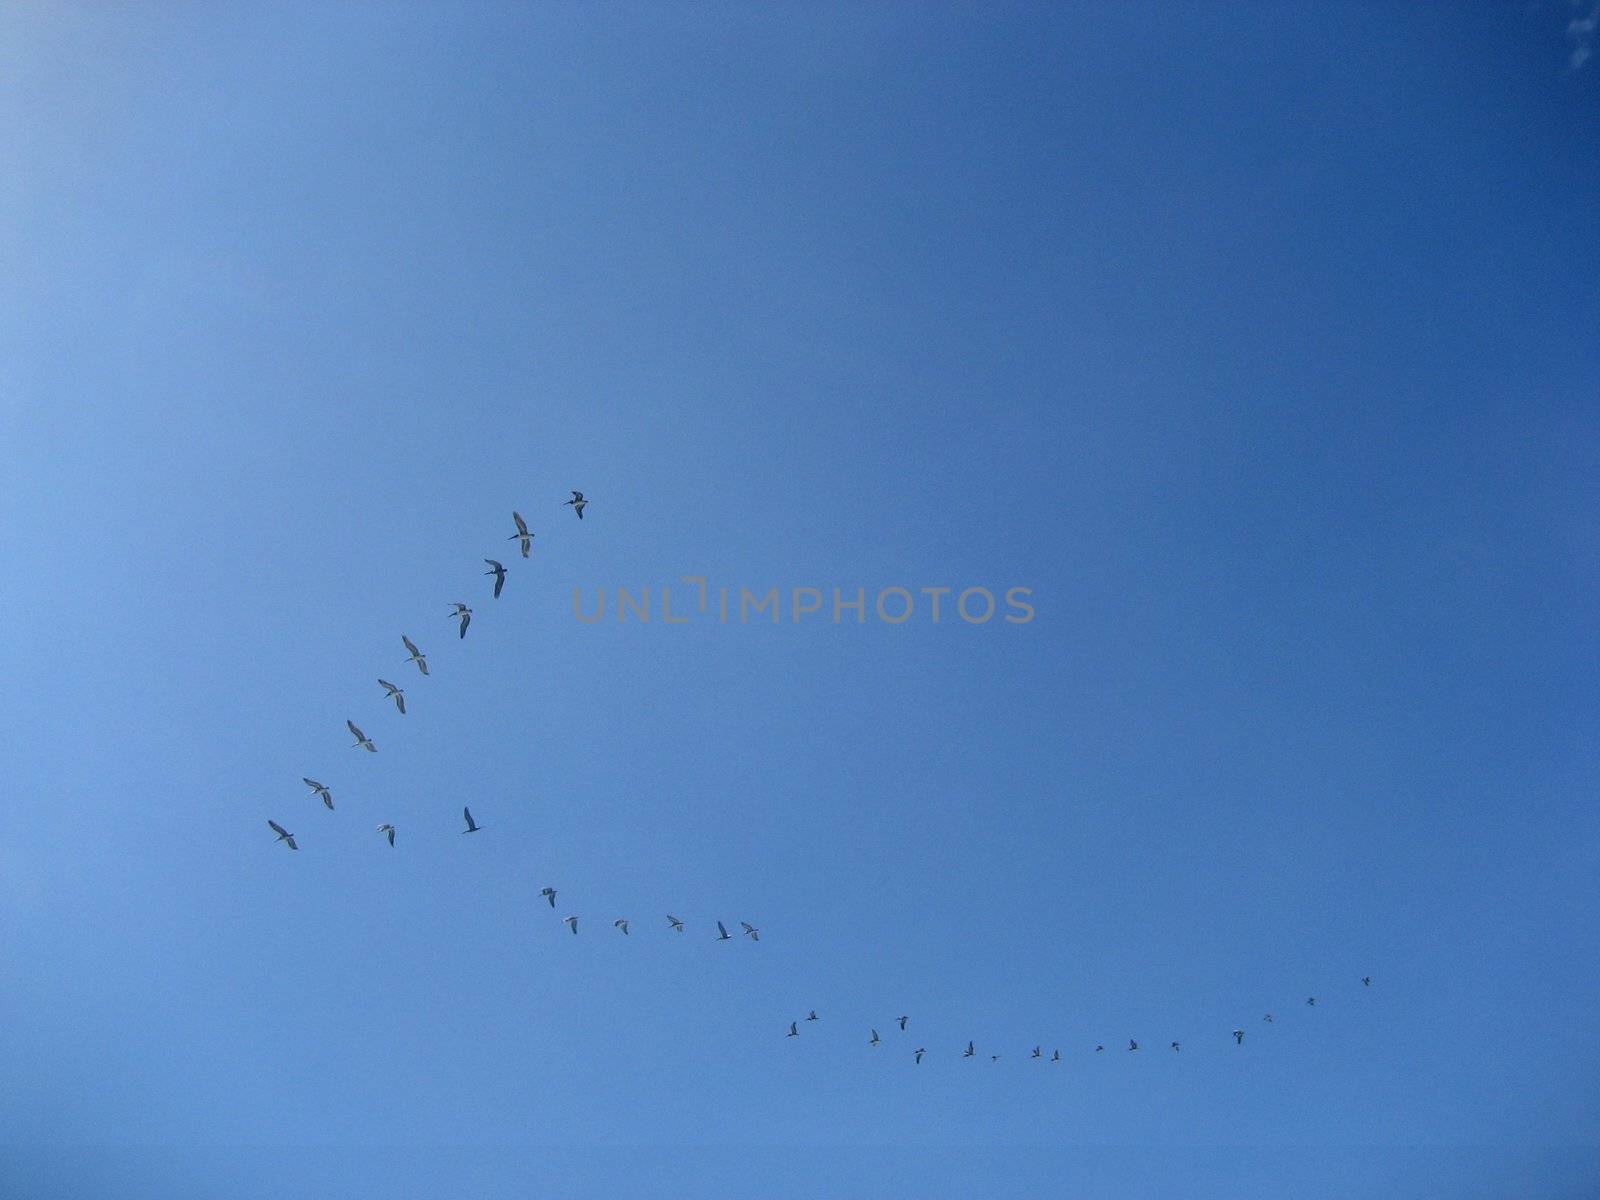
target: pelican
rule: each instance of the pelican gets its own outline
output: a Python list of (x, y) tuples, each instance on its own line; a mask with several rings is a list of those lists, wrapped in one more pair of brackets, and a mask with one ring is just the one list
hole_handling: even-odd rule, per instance
[(572, 493), (573, 498), (564, 504), (574, 507), (577, 516), (582, 520), (583, 510), (587, 502), (584, 498), (582, 492), (574, 490)]
[(819, 1020), (818, 1016), (815, 1010), (810, 1010), (806, 1019), (808, 1021), (815, 1021)]
[(790, 1028), (788, 1034), (785, 1036), (792, 1037), (798, 1037), (797, 1022), (791, 1022)]
[(1236, 1028), (1232, 1033), (1238, 1045), (1242, 1045), (1244, 1037), (1244, 1030), (1240, 1028)]
[(899, 1026), (902, 1032), (906, 1030), (908, 1017), (903, 1015), (898, 1018)]
[(402, 641), (410, 655), (408, 662), (414, 662), (418, 667), (422, 675), (427, 676), (429, 672), (425, 656), (417, 648), (406, 635), (402, 635)]
[(1370, 987), (1371, 985), (1371, 976), (1365, 976), (1362, 980), (1363, 985)]
[(375, 744), (351, 721), (347, 719), (347, 727), (351, 733), (357, 740), (350, 748), (363, 748), (369, 752), (375, 752)]
[(925, 1053), (926, 1053), (925, 1048), (919, 1048), (914, 1051), (915, 1061), (919, 1065)]
[(490, 565), (492, 569), (484, 574), (495, 576), (495, 581), (493, 591), (493, 598), (499, 599), (506, 576), (506, 571), (502, 564), (495, 560), (485, 559), (484, 561)]
[(400, 714), (404, 715), (406, 711), (403, 690), (391, 683), (380, 678), (377, 682), (387, 690), (387, 698), (393, 699)]
[(669, 926), (678, 933), (682, 933), (684, 929), (683, 922), (672, 915), (668, 913), (667, 918), (669, 922)]
[(880, 1044), (880, 1039), (876, 1029), (871, 1029), (871, 1035), (869, 1043), (870, 1046), (876, 1046)]
[(968, 1045), (962, 1056), (965, 1057), (973, 1057), (975, 1054), (975, 1050), (973, 1042), (969, 1040)]
[(1052, 1057), (1050, 1061), (1055, 1062), (1059, 1062), (1060, 1058), (1059, 1049), (1053, 1051)]
[(378, 832), (386, 834), (389, 843), (391, 847), (395, 844), (395, 825), (386, 823), (376, 827)]
[(297, 850), (298, 848), (293, 835), (287, 831), (273, 820), (268, 819), (267, 823), (278, 836), (277, 840), (287, 843), (288, 847), (292, 850)]
[(578, 918), (574, 915), (564, 919), (564, 923), (568, 925), (574, 935), (578, 934), (577, 933)]
[[(512, 515), (518, 531), (505, 540), (516, 540), (520, 542), (521, 557), (529, 558), (531, 540), (535, 535), (529, 532), (526, 523), (519, 513), (514, 511)], [(495, 595), (499, 594), (498, 582)]]
[(464, 834), (468, 834), (479, 831), (481, 827), (475, 823), (470, 812), (470, 808), (464, 806), (463, 813), (467, 828), (460, 832)]
[(625, 919), (618, 919), (613, 922), (615, 928), (618, 928), (624, 935), (628, 935), (628, 921)]
[(329, 810), (333, 810), (334, 806), (330, 790), (319, 782), (303, 777), (303, 782), (312, 789)]
[(1139, 1047), (1136, 1041), (1130, 1039), (1128, 1050), (1131, 1052), (1138, 1051)]
[(451, 615), (451, 619), (460, 619), (459, 637), (464, 639), (465, 634), (471, 618), (472, 610), (460, 602), (454, 602), (454, 611)]
[(730, 940), (731, 936), (727, 931), (723, 924), (720, 920), (716, 922), (720, 934), (716, 940)]
[(1042, 1057), (1041, 1046), (1035, 1046), (1033, 1050), (1031, 1057), (1037, 1059)]
[(746, 935), (750, 937), (753, 941), (759, 941), (759, 930), (748, 923), (741, 921), (740, 923)]
[(546, 898), (549, 902), (550, 907), (554, 908), (555, 904), (556, 890), (547, 886), (541, 890), (540, 895)]
[(1176, 1052), (1181, 1051), (1180, 1042), (1174, 1041), (1170, 1044), (1172, 1050)]

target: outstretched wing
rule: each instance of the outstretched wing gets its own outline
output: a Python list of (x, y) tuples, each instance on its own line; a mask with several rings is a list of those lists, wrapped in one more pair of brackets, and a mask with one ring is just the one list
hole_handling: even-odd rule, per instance
[(353, 736), (359, 741), (363, 741), (367, 740), (365, 736), (362, 732), (351, 720), (347, 719), (347, 727)]
[(513, 518), (518, 530), (518, 537), (526, 537), (528, 533), (528, 528), (525, 521), (518, 512), (514, 511)]
[(271, 819), (268, 819), (267, 823), (272, 830), (280, 836), (289, 836), (284, 828)]

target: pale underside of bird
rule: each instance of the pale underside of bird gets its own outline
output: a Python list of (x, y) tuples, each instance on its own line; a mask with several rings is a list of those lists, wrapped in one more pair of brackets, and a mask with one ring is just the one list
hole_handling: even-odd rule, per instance
[[(529, 558), (531, 540), (535, 535), (529, 532), (525, 521), (518, 512), (513, 511), (513, 518), (518, 531), (506, 540), (518, 540), (520, 545), (521, 557)], [(498, 584), (496, 593), (498, 597)]]
[(376, 827), (377, 831), (381, 833), (386, 834), (388, 842), (391, 847), (395, 845), (395, 825), (386, 823)]
[(381, 678), (377, 681), (386, 690), (387, 698), (394, 700), (399, 713), (404, 715), (406, 711), (404, 696), (404, 691), (395, 685)]
[(575, 915), (564, 918), (564, 923), (568, 925), (574, 935), (577, 933), (578, 919)]
[(375, 752), (375, 744), (351, 721), (347, 719), (347, 727), (352, 735), (357, 739), (351, 748), (362, 748), (370, 752)]
[(415, 663), (422, 675), (426, 676), (429, 672), (426, 658), (411, 641), (408, 636), (402, 634), (402, 640), (411, 657), (406, 661)]
[(547, 899), (551, 908), (555, 907), (556, 889), (549, 887), (544, 887), (539, 894)]
[(334, 810), (334, 803), (329, 789), (325, 785), (303, 776), (303, 782), (311, 788), (329, 810)]
[(267, 823), (272, 830), (278, 835), (277, 840), (286, 843), (291, 850), (297, 850), (298, 848), (294, 836), (273, 820), (268, 819)]
[(471, 620), (472, 610), (460, 602), (454, 602), (454, 611), (450, 615), (451, 619), (459, 619), (460, 623), (458, 637), (463, 639)]
[(741, 925), (745, 934), (755, 941), (759, 941), (759, 930), (748, 923), (741, 921)]
[(720, 919), (717, 923), (719, 934), (717, 940), (730, 940), (731, 936), (727, 931)]
[(476, 832), (482, 827), (476, 824), (470, 812), (470, 807), (464, 807), (463, 814), (467, 828), (461, 832), (465, 834)]
[(493, 591), (493, 598), (499, 599), (503, 587), (506, 575), (506, 569), (498, 561), (490, 559), (483, 560), (491, 566), (491, 570), (483, 574), (495, 576)]
[(572, 493), (573, 498), (566, 502), (566, 505), (574, 507), (577, 516), (582, 520), (583, 514), (583, 510), (587, 503), (582, 492), (574, 490)]
[(619, 918), (613, 922), (615, 928), (618, 928), (624, 935), (628, 935), (628, 920)]
[(675, 932), (682, 933), (684, 929), (683, 921), (668, 913), (667, 918), (669, 925)]

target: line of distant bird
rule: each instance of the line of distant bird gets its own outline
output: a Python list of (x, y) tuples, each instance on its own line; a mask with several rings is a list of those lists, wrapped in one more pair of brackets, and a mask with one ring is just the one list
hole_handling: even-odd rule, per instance
[[(521, 513), (513, 510), (512, 517), (516, 531), (505, 540), (518, 541), (522, 558), (529, 558), (534, 535)], [(424, 678), (430, 674), (427, 657), (406, 634), (401, 634), (401, 640), (409, 656), (406, 661), (415, 665)], [(508, 571), (498, 560), (486, 558), (484, 562), (491, 568), (484, 575), (493, 577), (492, 597), (501, 597)], [(346, 719), (346, 727), (354, 739), (351, 748), (377, 753), (376, 743), (352, 720)], [(454, 602), (450, 619), (459, 621), (458, 639), (464, 639), (474, 611), (464, 603)], [(389, 681), (379, 677), (378, 682), (401, 715), (406, 713), (405, 690)], [(334, 808), (333, 794), (327, 786), (308, 777), (303, 777), (303, 781), (331, 812)], [(296, 836), (274, 820), (268, 819), (269, 828), (277, 835), (275, 840), (286, 844), (290, 850), (298, 850)], [(565, 505), (573, 508), (578, 518), (582, 519), (587, 502), (582, 492), (574, 490)], [(391, 822), (377, 826), (377, 832), (385, 835), (390, 846), (395, 846), (396, 828)], [(463, 816), (467, 827), (462, 833), (474, 833), (483, 828), (474, 821), (469, 808), (463, 808)]]

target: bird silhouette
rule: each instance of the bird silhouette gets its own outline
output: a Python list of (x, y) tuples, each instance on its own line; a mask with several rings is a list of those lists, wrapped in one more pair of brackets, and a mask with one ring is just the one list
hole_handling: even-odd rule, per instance
[(278, 836), (277, 840), (286, 843), (291, 850), (297, 850), (298, 847), (293, 834), (289, 832), (272, 820), (268, 819), (267, 823)]

